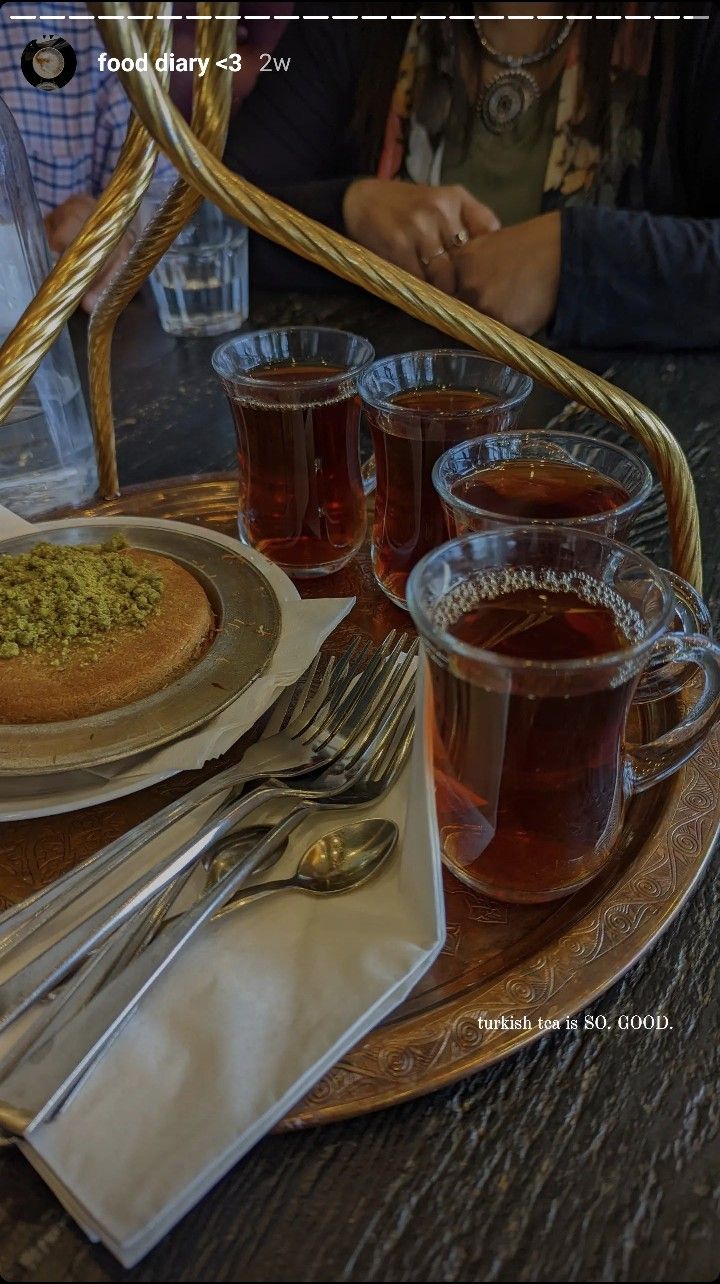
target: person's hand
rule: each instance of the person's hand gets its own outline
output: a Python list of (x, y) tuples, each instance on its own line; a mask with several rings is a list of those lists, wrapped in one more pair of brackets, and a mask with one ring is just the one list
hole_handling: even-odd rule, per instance
[[(66, 199), (62, 204), (45, 216), (44, 222), (50, 250), (57, 254), (62, 254), (73, 241), (98, 202), (89, 194), (76, 194)], [(86, 312), (90, 313), (101, 294), (127, 256), (134, 243), (134, 237), (126, 232), (118, 245), (99, 273), (82, 299), (81, 306)]]
[(560, 212), (553, 211), (485, 237), (481, 236), (450, 252), (457, 279), (456, 296), (482, 312), (524, 334), (531, 335), (548, 324), (555, 313), (560, 276), (561, 232)]
[(452, 294), (457, 286), (452, 254), (448, 253), (453, 247), (496, 230), (501, 225), (494, 213), (460, 186), (430, 186), (395, 180), (367, 178), (354, 181), (346, 191), (343, 204), (344, 223), (348, 236), (398, 266)]

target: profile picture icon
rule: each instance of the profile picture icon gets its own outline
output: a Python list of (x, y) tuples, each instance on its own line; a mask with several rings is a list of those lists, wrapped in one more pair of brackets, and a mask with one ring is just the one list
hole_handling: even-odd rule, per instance
[(74, 50), (67, 40), (59, 36), (44, 36), (30, 42), (25, 48), (21, 56), (21, 70), (26, 80), (36, 88), (48, 91), (62, 88), (74, 77), (77, 66), (77, 58)]

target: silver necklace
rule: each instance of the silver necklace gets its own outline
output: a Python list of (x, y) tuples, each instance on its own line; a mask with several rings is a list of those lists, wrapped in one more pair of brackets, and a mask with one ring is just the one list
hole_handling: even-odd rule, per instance
[(475, 29), (482, 51), (488, 59), (504, 69), (479, 94), (476, 103), (476, 109), (488, 131), (499, 134), (509, 128), (541, 96), (536, 77), (527, 69), (550, 60), (566, 41), (574, 25), (574, 19), (566, 19), (550, 43), (542, 49), (533, 53), (521, 55), (511, 55), (496, 49), (489, 41), (482, 28), (481, 20), (477, 16), (474, 20)]

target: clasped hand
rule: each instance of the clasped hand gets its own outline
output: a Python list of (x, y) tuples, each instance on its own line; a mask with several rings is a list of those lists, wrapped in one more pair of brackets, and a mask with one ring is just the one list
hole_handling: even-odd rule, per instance
[(343, 210), (347, 234), (381, 256), (492, 317), (525, 334), (533, 334), (551, 321), (556, 308), (560, 271), (560, 213), (549, 212), (503, 230), (494, 212), (460, 186), (430, 186), (393, 180), (361, 179), (351, 184), (346, 193)]
[[(88, 194), (83, 193), (70, 196), (58, 207), (45, 216), (45, 227), (49, 246), (52, 252), (61, 255), (74, 240), (97, 205), (97, 200)], [(128, 255), (134, 243), (134, 234), (126, 232), (105, 263), (81, 300), (82, 309), (90, 314), (100, 296)]]

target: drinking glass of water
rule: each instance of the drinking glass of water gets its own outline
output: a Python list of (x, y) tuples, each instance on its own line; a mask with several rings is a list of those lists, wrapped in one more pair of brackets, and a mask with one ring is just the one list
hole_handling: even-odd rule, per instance
[[(239, 329), (248, 316), (248, 235), (246, 226), (225, 216), (217, 207), (205, 201), (177, 237), (149, 277), (163, 331), (173, 335), (188, 336), (215, 335)], [(143, 205), (142, 219), (146, 224), (171, 190), (172, 183), (154, 182)]]

